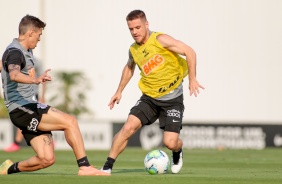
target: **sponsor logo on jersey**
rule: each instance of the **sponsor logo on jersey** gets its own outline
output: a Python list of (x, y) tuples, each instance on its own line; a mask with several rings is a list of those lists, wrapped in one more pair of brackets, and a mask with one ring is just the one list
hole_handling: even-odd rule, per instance
[(141, 52), (144, 54), (144, 58), (150, 53), (148, 52), (147, 52), (146, 48)]
[(163, 57), (159, 55), (155, 55), (154, 57), (150, 59), (142, 66), (142, 70), (146, 76), (149, 74), (164, 62), (164, 58)]
[(177, 76), (177, 78), (167, 86), (166, 86), (159, 88), (159, 92), (162, 93), (166, 91), (177, 83), (180, 78), (180, 76)]
[(32, 68), (28, 69), (28, 73), (30, 77), (35, 77), (35, 71), (34, 67), (30, 67)]

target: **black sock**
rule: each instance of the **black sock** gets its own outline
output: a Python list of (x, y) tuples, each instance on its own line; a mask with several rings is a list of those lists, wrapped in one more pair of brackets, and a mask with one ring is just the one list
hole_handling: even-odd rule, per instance
[(84, 157), (77, 160), (78, 167), (85, 166), (90, 166), (87, 156)]
[(172, 152), (173, 154), (173, 160), (174, 164), (178, 164), (180, 157), (180, 153), (182, 152), (182, 148), (177, 152)]
[(20, 144), (20, 142), (14, 141), (15, 144), (19, 146)]
[(106, 162), (105, 163), (103, 169), (105, 170), (114, 168), (113, 167), (113, 165), (115, 161), (116, 160), (110, 157), (108, 157)]
[(7, 173), (10, 174), (17, 173), (21, 171), (18, 169), (18, 163), (20, 162), (15, 162), (17, 163), (12, 164), (8, 169)]

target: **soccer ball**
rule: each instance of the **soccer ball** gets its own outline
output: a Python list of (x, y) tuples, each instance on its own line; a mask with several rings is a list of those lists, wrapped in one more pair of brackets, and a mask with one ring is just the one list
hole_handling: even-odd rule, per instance
[(161, 150), (152, 150), (154, 151), (150, 151), (145, 157), (144, 162), (145, 168), (148, 173), (153, 175), (156, 174), (162, 174), (167, 172), (170, 164), (170, 162), (169, 158), (165, 152)]

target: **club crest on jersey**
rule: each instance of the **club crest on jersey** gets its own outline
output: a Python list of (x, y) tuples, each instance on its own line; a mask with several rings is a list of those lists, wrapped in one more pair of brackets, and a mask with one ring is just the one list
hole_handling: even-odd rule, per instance
[(37, 132), (37, 128), (38, 124), (39, 124), (37, 119), (33, 118), (32, 119), (31, 123), (30, 121), (30, 126), (27, 126), (27, 130), (35, 132)]
[(47, 105), (46, 104), (38, 103), (37, 106), (38, 109), (46, 109), (47, 107)]

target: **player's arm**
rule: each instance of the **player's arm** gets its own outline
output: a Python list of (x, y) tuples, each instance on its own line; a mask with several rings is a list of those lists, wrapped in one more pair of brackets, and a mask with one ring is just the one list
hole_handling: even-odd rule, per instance
[(122, 96), (122, 92), (132, 77), (134, 73), (134, 70), (136, 65), (132, 57), (131, 53), (129, 53), (129, 58), (127, 63), (124, 67), (122, 73), (122, 74), (118, 88), (116, 92), (113, 97), (112, 97), (108, 106), (110, 106), (110, 110), (111, 109), (113, 108), (115, 103), (119, 104), (120, 100)]
[(35, 78), (33, 78), (29, 76), (22, 73), (21, 72), (21, 68), (25, 66), (25, 62), (24, 57), (21, 52), (22, 51), (16, 50), (11, 50), (8, 55), (5, 61), (6, 61), (6, 67), (10, 77), (11, 81), (19, 83), (35, 84), (36, 83)]
[(189, 71), (189, 80), (196, 80), (196, 54), (194, 50), (192, 48), (180, 41), (175, 39), (168, 35), (164, 34), (160, 35), (159, 35), (157, 39), (163, 47), (173, 52), (181, 55), (186, 56), (186, 60), (188, 65)]
[(189, 76), (188, 74), (189, 81), (189, 85), (190, 95), (194, 94), (196, 97), (199, 92), (199, 88), (205, 89), (204, 88), (204, 87), (199, 84), (196, 78), (196, 54), (194, 50), (191, 47), (180, 41), (175, 39), (168, 35), (164, 34), (157, 36), (157, 38), (158, 40), (163, 47), (175, 53), (185, 56), (186, 58), (187, 63), (189, 71)]
[(40, 77), (36, 78), (30, 76), (25, 74), (21, 73), (20, 69), (20, 65), (14, 64), (9, 64), (8, 67), (9, 74), (11, 81), (13, 81), (18, 83), (33, 84), (38, 84), (43, 83), (47, 81), (51, 81), (51, 77), (48, 74), (48, 73), (50, 70), (51, 69), (46, 70)]
[(8, 64), (8, 70), (11, 81), (19, 83), (34, 84), (38, 84), (35, 78), (29, 76), (22, 73), (21, 73), (20, 69), (21, 69), (20, 65), (16, 64)]
[(25, 62), (21, 52), (16, 50), (10, 52), (8, 57), (7, 58), (7, 68), (11, 81), (19, 83), (32, 84), (36, 84), (43, 83), (43, 82), (51, 80), (50, 76), (46, 73), (50, 70), (45, 71), (40, 77), (36, 78), (26, 75), (21, 72), (21, 68), (25, 65), (24, 61)]
[(121, 79), (118, 87), (117, 92), (121, 93), (124, 89), (134, 74), (134, 70), (136, 65), (134, 61), (132, 60), (134, 59), (129, 59), (127, 63), (124, 67), (122, 73)]

